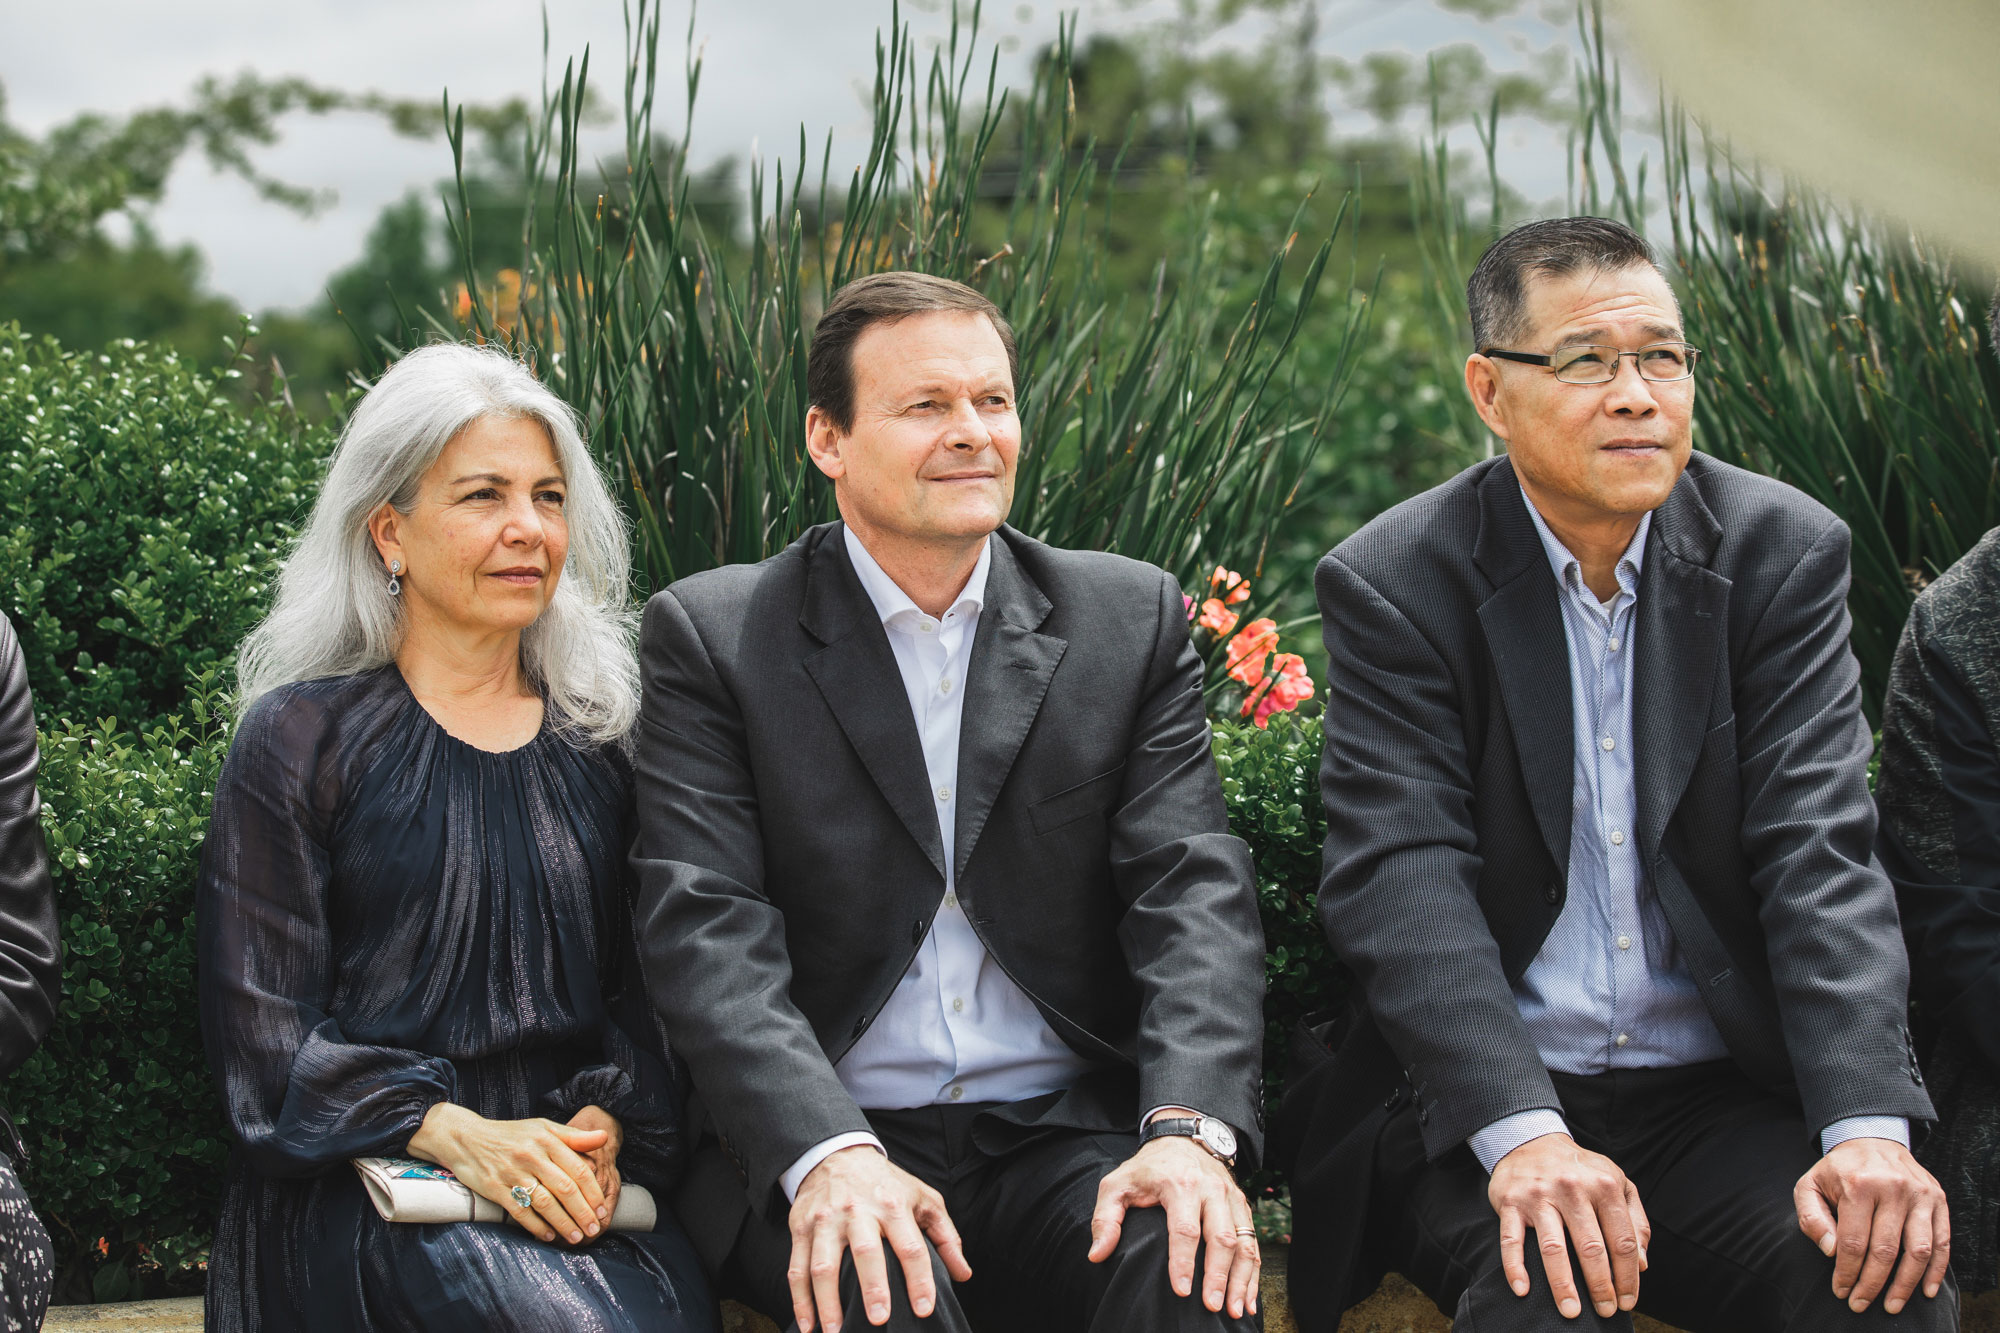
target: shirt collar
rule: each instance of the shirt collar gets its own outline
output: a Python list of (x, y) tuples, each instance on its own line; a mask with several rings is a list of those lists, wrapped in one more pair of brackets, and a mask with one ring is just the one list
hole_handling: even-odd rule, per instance
[[(907, 615), (922, 619), (929, 618), (883, 569), (852, 530), (843, 523), (842, 531), (848, 553), (858, 578), (883, 623), (887, 625), (898, 617)], [(982, 608), (991, 561), (992, 537), (988, 537), (970, 577), (950, 608), (952, 612), (975, 614)]]
[[(1523, 487), (1522, 496), (1559, 585), (1574, 590), (1585, 589), (1581, 578), (1580, 563), (1552, 532)], [(1635, 597), (1643, 560), (1645, 544), (1650, 528), (1651, 510), (1643, 515), (1640, 523), (1616, 567), (1615, 573), (1622, 594)]]

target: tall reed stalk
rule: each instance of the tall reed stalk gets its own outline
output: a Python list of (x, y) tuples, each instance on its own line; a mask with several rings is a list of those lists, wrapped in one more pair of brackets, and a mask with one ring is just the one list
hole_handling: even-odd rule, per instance
[[(473, 333), (522, 347), (554, 390), (582, 412), (601, 460), (627, 484), (646, 589), (719, 563), (760, 560), (833, 512), (831, 493), (802, 452), (809, 331), (832, 291), (856, 277), (886, 269), (919, 269), (977, 284), (1006, 312), (1020, 340), (1025, 441), (1012, 522), (1055, 545), (1112, 549), (1166, 566), (1189, 581), (1204, 562), (1253, 566), (1300, 483), (1340, 384), (1293, 394), (1287, 359), (1347, 215), (1300, 268), (1273, 254), (1249, 309), (1228, 310), (1201, 225), (1187, 253), (1161, 258), (1149, 291), (1114, 292), (1107, 281), (1101, 221), (1117, 158), (1079, 135), (1068, 77), (1075, 34), (1069, 25), (1014, 116), (997, 84), (998, 53), (981, 57), (976, 16), (923, 62), (898, 11), (877, 43), (872, 136), (865, 161), (838, 190), (830, 138), (814, 164), (803, 129), (793, 162), (752, 166), (747, 235), (711, 232), (690, 197), (687, 148), (656, 133), (661, 31), (657, 0), (639, 0), (629, 19), (623, 82), (625, 157), (621, 172), (599, 173), (586, 162), (580, 131), (590, 73), (588, 53), (548, 93), (525, 150), (531, 198), (555, 199), (552, 227), (525, 208), (519, 256), (472, 254), (462, 118), (447, 109), (460, 186), (454, 234), (471, 306), (463, 314)], [(497, 259), (519, 267), (518, 308), (501, 309), (483, 289)], [(691, 56), (684, 76), (689, 113), (698, 93), (702, 65)], [(1355, 342), (1365, 302), (1342, 326), (1344, 346)]]
[[(1737, 158), (1726, 141), (1662, 97), (1656, 125), (1634, 128), (1623, 115), (1623, 77), (1606, 41), (1599, 0), (1578, 9), (1577, 121), (1570, 135), (1570, 211), (1618, 218), (1650, 235), (1672, 270), (1690, 339), (1705, 350), (1696, 399), (1696, 445), (1711, 454), (1784, 480), (1830, 507), (1853, 532), (1853, 645), (1864, 669), (1866, 707), (1875, 714), (1914, 590), (1949, 565), (2000, 519), (2000, 366), (1982, 345), (1977, 314), (1985, 302), (1947, 256), (1902, 230)], [(1440, 136), (1430, 145), (1416, 203), (1424, 227), (1435, 315), (1463, 329), (1463, 280), (1502, 222), (1495, 157), (1497, 113), (1480, 131), (1494, 203), (1480, 222), (1451, 180), (1448, 148)], [(1459, 420), (1471, 440), (1482, 433), (1468, 406)]]

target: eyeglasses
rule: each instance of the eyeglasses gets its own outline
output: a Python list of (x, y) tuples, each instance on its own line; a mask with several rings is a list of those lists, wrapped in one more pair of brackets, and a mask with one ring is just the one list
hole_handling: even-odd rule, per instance
[(1650, 344), (1630, 352), (1604, 345), (1573, 345), (1560, 348), (1550, 356), (1486, 348), (1481, 349), (1479, 355), (1550, 368), (1559, 382), (1584, 385), (1608, 383), (1616, 378), (1621, 358), (1634, 357), (1641, 378), (1651, 382), (1671, 382), (1691, 378), (1701, 350), (1683, 342), (1670, 341)]

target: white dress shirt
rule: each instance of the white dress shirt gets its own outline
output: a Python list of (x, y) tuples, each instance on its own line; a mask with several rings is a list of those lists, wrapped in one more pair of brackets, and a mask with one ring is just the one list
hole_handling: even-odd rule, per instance
[[(1567, 643), (1575, 745), (1571, 847), (1567, 896), (1558, 919), (1514, 989), (1516, 1002), (1546, 1068), (1579, 1076), (1615, 1069), (1677, 1067), (1727, 1058), (1728, 1052), (1684, 963), (1631, 833), (1636, 813), (1633, 705), (1636, 658), (1647, 647), (1636, 642), (1636, 605), (1651, 515), (1644, 516), (1616, 568), (1617, 592), (1603, 602), (1583, 583), (1579, 561), (1555, 536), (1524, 492), (1523, 497), (1556, 578)], [(1471, 1135), (1469, 1145), (1489, 1173), (1504, 1155), (1531, 1139), (1568, 1130), (1558, 1110), (1516, 1112)], [(1849, 1138), (1879, 1137), (1909, 1145), (1908, 1122), (1900, 1117), (1855, 1117), (1831, 1123), (1821, 1131), (1823, 1153)]]
[[(1030, 999), (987, 952), (957, 895), (954, 861), (958, 760), (965, 685), (991, 561), (990, 537), (965, 587), (942, 617), (929, 616), (886, 574), (850, 529), (842, 528), (850, 560), (888, 635), (920, 738), (942, 842), (946, 870), (944, 899), (914, 959), (874, 1021), (835, 1066), (836, 1075), (862, 1109), (878, 1110), (981, 1101), (1019, 1101), (1070, 1086), (1090, 1065), (1059, 1038)], [(808, 1173), (830, 1153), (859, 1144), (882, 1145), (872, 1134), (850, 1133), (829, 1138), (805, 1152), (780, 1178), (787, 1197), (792, 1198)]]

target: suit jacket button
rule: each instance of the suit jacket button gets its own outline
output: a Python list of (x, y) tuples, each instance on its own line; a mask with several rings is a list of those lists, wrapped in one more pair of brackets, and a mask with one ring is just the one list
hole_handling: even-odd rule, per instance
[(852, 1036), (857, 1038), (862, 1034), (865, 1029), (867, 1021), (865, 1015), (856, 1018), (852, 1031)]
[(913, 922), (912, 941), (914, 945), (921, 945), (925, 932), (925, 924), (921, 919)]
[(1545, 888), (1544, 895), (1546, 901), (1551, 904), (1558, 903), (1560, 896), (1560, 891), (1556, 885), (1550, 884)]
[(1418, 1108), (1417, 1117), (1420, 1125), (1427, 1125), (1428, 1121), (1428, 1107), (1420, 1105)]

